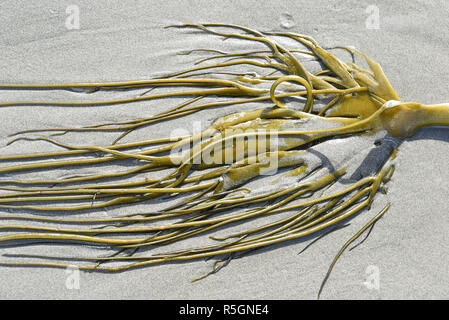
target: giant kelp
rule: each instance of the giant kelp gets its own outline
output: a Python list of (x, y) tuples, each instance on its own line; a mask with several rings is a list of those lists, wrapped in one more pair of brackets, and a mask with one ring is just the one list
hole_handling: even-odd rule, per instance
[[(0, 108), (27, 106), (75, 107), (88, 108), (155, 100), (160, 103), (174, 97), (187, 99), (180, 104), (148, 117), (79, 127), (33, 128), (15, 133), (10, 143), (25, 140), (45, 141), (58, 147), (60, 151), (15, 155), (0, 155), (0, 161), (16, 164), (1, 166), (0, 208), (11, 211), (0, 217), (5, 221), (23, 221), (19, 223), (8, 222), (0, 227), (5, 233), (0, 238), (1, 243), (23, 245), (42, 241), (52, 244), (67, 243), (109, 248), (115, 252), (107, 256), (82, 257), (69, 254), (64, 257), (27, 256), (45, 261), (1, 261), (3, 265), (47, 267), (66, 267), (76, 262), (80, 269), (100, 271), (120, 271), (152, 264), (212, 257), (224, 255), (228, 257), (289, 240), (320, 235), (370, 207), (377, 194), (392, 177), (398, 142), (424, 126), (449, 125), (449, 104), (425, 105), (413, 102), (402, 102), (390, 84), (379, 64), (354, 48), (346, 47), (324, 49), (311, 37), (294, 33), (264, 32), (233, 25), (211, 24), (193, 25), (170, 26), (170, 28), (191, 28), (226, 39), (235, 39), (261, 45), (261, 49), (236, 52), (207, 49), (184, 51), (183, 55), (208, 54), (190, 68), (155, 79), (112, 83), (78, 83), (39, 85), (1, 85), (2, 90), (77, 90), (86, 94), (102, 91), (118, 91), (147, 90), (138, 97), (97, 101), (20, 101), (0, 103)], [(134, 130), (196, 114), (201, 111), (251, 105), (258, 101), (264, 106), (222, 116), (200, 132), (173, 138), (168, 131), (164, 138), (124, 143), (119, 142)], [(87, 134), (96, 132), (118, 132), (119, 136), (109, 146), (89, 145), (80, 146), (60, 142), (53, 135), (30, 138), (29, 134)], [(119, 205), (130, 206), (137, 203), (145, 204), (149, 211), (99, 218), (94, 216), (72, 217), (73, 213), (99, 210)], [(138, 164), (130, 168), (79, 176), (75, 173), (78, 166), (119, 165), (134, 160)], [(27, 179), (35, 171), (49, 173), (57, 167), (75, 172), (68, 178)], [(212, 243), (180, 249), (163, 249), (206, 234)], [(387, 211), (389, 205), (345, 244), (344, 249)], [(345, 63), (334, 51), (348, 52), (355, 59)], [(304, 61), (315, 61), (320, 69), (312, 71), (305, 67)], [(155, 207), (156, 199), (164, 202), (168, 196), (171, 204), (166, 208)], [(240, 226), (238, 231), (218, 236), (230, 226)], [(14, 173), (29, 172), (27, 177), (14, 178)]]

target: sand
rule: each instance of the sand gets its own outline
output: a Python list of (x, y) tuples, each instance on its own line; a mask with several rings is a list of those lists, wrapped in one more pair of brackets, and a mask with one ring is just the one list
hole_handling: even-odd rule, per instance
[[(313, 35), (323, 46), (350, 45), (358, 48), (380, 63), (392, 84), (403, 100), (429, 104), (447, 102), (449, 36), (448, 3), (444, 1), (343, 1), (167, 1), (76, 1), (80, 11), (80, 30), (66, 29), (67, 8), (72, 1), (2, 1), (0, 8), (2, 15), (0, 41), (0, 83), (45, 83), (115, 81), (146, 79), (159, 73), (176, 69), (195, 58), (174, 57), (175, 52), (193, 47), (192, 38), (201, 46), (218, 39), (188, 35), (178, 31), (162, 29), (166, 24), (218, 22), (243, 25), (262, 30), (284, 30)], [(291, 242), (273, 247), (234, 261), (216, 275), (193, 284), (189, 281), (208, 272), (212, 262), (197, 261), (190, 263), (162, 265), (116, 274), (80, 273), (79, 289), (66, 287), (72, 271), (61, 269), (0, 268), (0, 299), (314, 299), (330, 262), (343, 243), (389, 201), (393, 206), (376, 225), (369, 238), (355, 250), (345, 253), (337, 264), (322, 294), (323, 299), (449, 299), (449, 221), (448, 217), (449, 175), (449, 129), (437, 127), (422, 129), (400, 146), (396, 170), (387, 195), (379, 197), (369, 214), (360, 214), (349, 227), (330, 234), (301, 254), (296, 255), (308, 242)], [(90, 110), (37, 107), (4, 108), (0, 110), (0, 153), (13, 154), (25, 146), (31, 151), (39, 150), (44, 144), (20, 144), (6, 149), (7, 134), (24, 128), (91, 124), (93, 119), (114, 120), (148, 114), (143, 102), (122, 107), (100, 108)], [(51, 97), (49, 92), (32, 93), (0, 91), (0, 101), (15, 100), (26, 97)], [(371, 5), (379, 9), (379, 29), (367, 28), (366, 21), (373, 12)], [(156, 126), (145, 134), (156, 135), (168, 127)], [(208, 121), (221, 114), (204, 114)], [(369, 281), (377, 274), (378, 283)], [(145, 133), (136, 133), (129, 141)]]

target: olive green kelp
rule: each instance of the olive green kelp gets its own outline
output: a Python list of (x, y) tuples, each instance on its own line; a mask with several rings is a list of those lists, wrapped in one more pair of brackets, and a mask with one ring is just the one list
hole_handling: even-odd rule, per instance
[[(216, 24), (190, 25), (168, 27), (192, 29), (225, 39), (234, 39), (248, 44), (251, 50), (230, 52), (213, 49), (197, 49), (179, 53), (188, 56), (204, 56), (190, 68), (155, 79), (113, 83), (77, 83), (42, 85), (0, 85), (1, 90), (75, 91), (89, 97), (101, 92), (138, 92), (134, 97), (81, 101), (21, 101), (0, 103), (0, 108), (19, 108), (23, 106), (37, 106), (94, 108), (103, 105), (102, 111), (117, 105), (143, 101), (163, 106), (163, 111), (144, 118), (93, 124), (89, 126), (30, 129), (12, 134), (11, 143), (31, 144), (22, 140), (46, 142), (57, 150), (17, 155), (2, 154), (0, 171), (1, 245), (22, 247), (32, 244), (65, 245), (62, 256), (31, 254), (3, 255), (1, 265), (48, 267), (76, 266), (81, 269), (100, 271), (119, 271), (160, 263), (217, 257), (212, 273), (217, 271), (232, 259), (255, 249), (312, 235), (320, 237), (339, 227), (350, 218), (370, 207), (378, 192), (386, 192), (385, 184), (390, 180), (395, 168), (394, 159), (401, 139), (411, 136), (420, 126), (449, 125), (449, 104), (425, 105), (413, 102), (402, 102), (388, 81), (379, 64), (354, 48), (344, 47), (325, 49), (310, 37), (293, 33), (260, 32), (240, 26)], [(196, 132), (173, 136), (170, 123), (185, 118), (202, 120), (206, 111), (232, 110)], [(109, 145), (77, 145), (61, 142), (62, 135), (85, 135), (118, 132), (118, 135)], [(167, 124), (165, 135), (149, 140), (120, 143), (130, 133), (162, 122)], [(326, 278), (343, 250), (381, 217), (388, 209), (389, 204), (345, 244), (332, 263)], [(92, 255), (78, 256), (73, 249), (79, 246), (90, 246)], [(336, 56), (337, 52), (352, 57), (348, 63)], [(78, 169), (93, 168), (89, 174), (80, 174)], [(60, 177), (61, 170), (70, 176)]]

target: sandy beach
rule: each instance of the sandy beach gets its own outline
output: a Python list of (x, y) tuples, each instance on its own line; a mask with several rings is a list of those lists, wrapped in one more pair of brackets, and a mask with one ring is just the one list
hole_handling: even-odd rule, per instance
[[(448, 103), (449, 66), (447, 56), (449, 49), (449, 3), (445, 1), (298, 1), (147, 1), (86, 1), (58, 1), (44, 0), (36, 2), (6, 0), (1, 2), (0, 65), (0, 84), (103, 82), (143, 80), (185, 68), (199, 57), (175, 55), (180, 51), (219, 44), (225, 49), (226, 43), (213, 36), (171, 29), (163, 29), (166, 25), (186, 23), (223, 23), (241, 25), (264, 31), (284, 31), (310, 35), (327, 49), (339, 45), (353, 46), (380, 63), (395, 90), (404, 101), (416, 101), (427, 104)], [(379, 194), (370, 211), (363, 212), (350, 221), (350, 226), (327, 235), (302, 253), (297, 255), (310, 241), (292, 241), (262, 249), (243, 258), (234, 260), (219, 272), (201, 281), (190, 282), (212, 270), (212, 262), (201, 260), (191, 262), (156, 265), (120, 273), (100, 273), (80, 272), (78, 288), (68, 288), (66, 279), (73, 275), (72, 270), (40, 268), (0, 267), (0, 299), (314, 299), (331, 261), (342, 245), (388, 203), (392, 205), (385, 216), (378, 222), (365, 242), (354, 250), (345, 252), (336, 265), (322, 294), (321, 299), (449, 299), (449, 129), (442, 127), (421, 128), (412, 138), (405, 139), (399, 147), (396, 170), (385, 195)], [(8, 134), (30, 128), (84, 126), (102, 122), (135, 119), (163, 110), (164, 104), (142, 102), (93, 108), (71, 108), (27, 106), (0, 108), (0, 155), (6, 155), (56, 150), (47, 143), (22, 141), (7, 147)], [(77, 92), (54, 93), (50, 91), (0, 90), (0, 101), (70, 99), (85, 99)], [(122, 141), (128, 142), (160, 137), (171, 130), (176, 129), (175, 125), (160, 123), (132, 133)], [(176, 126), (188, 126), (197, 116), (208, 122), (239, 109), (233, 108), (202, 112), (179, 122)], [(118, 134), (106, 133), (88, 136), (90, 144), (105, 145)], [(79, 28), (71, 28), (73, 21), (66, 22), (74, 5), (79, 11)], [(81, 145), (85, 144), (86, 136), (71, 134), (60, 139)], [(93, 93), (99, 99), (131, 93)], [(0, 254), (17, 252), (17, 247), (0, 248)], [(373, 272), (377, 274), (377, 286), (371, 286)], [(1, 215), (9, 214), (10, 210), (0, 209)], [(52, 248), (42, 248), (51, 254)]]

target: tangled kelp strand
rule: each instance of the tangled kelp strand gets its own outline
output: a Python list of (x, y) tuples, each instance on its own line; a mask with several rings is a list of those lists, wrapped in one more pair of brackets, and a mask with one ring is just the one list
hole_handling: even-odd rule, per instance
[[(370, 208), (379, 191), (386, 192), (384, 185), (390, 180), (395, 168), (394, 159), (401, 139), (409, 136), (422, 126), (449, 124), (449, 106), (402, 102), (384, 74), (379, 64), (354, 48), (340, 47), (336, 49), (360, 56), (368, 66), (344, 61), (309, 37), (292, 33), (261, 32), (240, 26), (217, 24), (186, 24), (175, 28), (192, 28), (217, 37), (259, 44), (264, 49), (234, 52), (205, 49), (183, 51), (184, 55), (205, 54), (192, 67), (157, 79), (124, 82), (35, 85), (0, 85), (1, 90), (73, 91), (90, 97), (100, 92), (118, 92), (114, 99), (83, 101), (12, 101), (0, 103), (0, 108), (39, 106), (93, 108), (140, 102), (185, 100), (151, 116), (135, 119), (123, 119), (80, 127), (31, 128), (10, 134), (10, 144), (47, 143), (58, 150), (31, 154), (1, 155), (0, 162), (10, 164), (0, 167), (0, 209), (14, 211), (1, 216), (0, 243), (23, 245), (43, 241), (53, 244), (89, 245), (112, 250), (109, 256), (81, 257), (68, 252), (68, 256), (8, 255), (9, 258), (24, 258), (28, 261), (1, 261), (3, 265), (47, 267), (67, 267), (77, 260), (79, 269), (99, 271), (121, 271), (153, 264), (225, 256), (214, 264), (211, 274), (215, 273), (235, 255), (290, 240), (319, 235)], [(120, 140), (136, 130), (161, 123), (168, 123), (209, 110), (226, 110), (226, 108), (242, 108), (238, 111), (219, 117), (198, 132), (119, 144)], [(102, 134), (107, 132), (120, 134), (108, 145), (79, 145), (61, 142), (62, 135)], [(333, 261), (326, 276), (326, 281), (335, 263), (344, 250), (387, 211), (388, 205), (344, 245)], [(98, 210), (128, 208), (125, 214), (102, 217), (95, 216)], [(183, 247), (184, 242), (206, 239), (202, 246)], [(71, 171), (70, 177), (62, 179), (54, 175), (61, 169)], [(96, 166), (95, 173), (81, 174), (82, 169)], [(118, 94), (136, 91), (137, 96), (121, 98)], [(280, 38), (289, 40), (296, 45), (290, 48), (280, 42)], [(310, 70), (306, 67), (312, 61), (320, 70)], [(53, 134), (49, 136), (30, 137), (29, 134)], [(137, 206), (146, 210), (132, 212)], [(265, 105), (253, 108), (253, 103)]]

